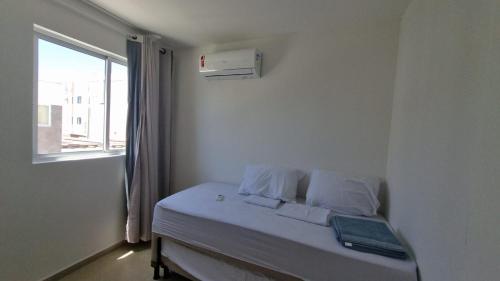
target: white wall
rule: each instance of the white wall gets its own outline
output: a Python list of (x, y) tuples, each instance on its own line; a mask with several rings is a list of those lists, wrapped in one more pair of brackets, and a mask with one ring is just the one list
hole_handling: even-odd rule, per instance
[(110, 28), (112, 20), (80, 5), (78, 1), (62, 1), (67, 5), (72, 3), (84, 10), (90, 18), (82, 16), (66, 6), (62, 6), (51, 0), (9, 0), (0, 2), (0, 195), (0, 280), (39, 280), (124, 239), (125, 205), (123, 187), (123, 157), (32, 165), (32, 134), (33, 58), (33, 22), (118, 54), (125, 55), (125, 36), (119, 32), (124, 27)]
[(500, 3), (496, 0), (466, 1), (438, 0), (414, 0), (407, 11), (402, 22), (388, 160), (389, 216), (391, 222), (411, 244), (419, 264), (422, 281), (455, 281), (466, 280), (483, 281), (498, 280), (500, 248), (500, 225), (498, 220), (500, 212), (500, 120)]
[[(399, 21), (364, 29), (295, 34), (186, 50), (177, 53), (175, 60), (176, 84), (174, 174), (174, 188), (178, 190), (206, 181), (240, 182), (245, 163), (269, 163), (307, 169), (317, 168), (334, 169), (384, 177), (385, 173), (399, 27)], [(198, 73), (198, 58), (201, 53), (250, 47), (259, 48), (263, 53), (263, 75), (261, 79), (244, 80), (206, 81)]]

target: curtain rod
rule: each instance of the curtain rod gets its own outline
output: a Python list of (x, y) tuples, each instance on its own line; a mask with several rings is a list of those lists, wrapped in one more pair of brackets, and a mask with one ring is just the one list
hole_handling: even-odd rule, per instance
[[(134, 34), (130, 34), (129, 36), (128, 34), (129, 39), (143, 43), (143, 36), (139, 35), (139, 36)], [(168, 51), (164, 48), (160, 48), (159, 51), (162, 54), (166, 54), (166, 51)]]
[(142, 35), (130, 34), (128, 34), (127, 38), (133, 41), (141, 42), (142, 44), (144, 41), (144, 39)]

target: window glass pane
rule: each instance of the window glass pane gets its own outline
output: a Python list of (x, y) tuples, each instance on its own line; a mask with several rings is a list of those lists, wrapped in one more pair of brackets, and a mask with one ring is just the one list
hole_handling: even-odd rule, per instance
[(50, 106), (46, 105), (38, 105), (38, 126), (50, 126)]
[(109, 149), (125, 149), (127, 115), (128, 101), (127, 67), (117, 63), (111, 63), (111, 80), (110, 103), (109, 144)]
[(39, 154), (79, 151), (102, 150), (104, 137), (105, 67), (105, 60), (38, 38), (38, 132), (37, 145)]

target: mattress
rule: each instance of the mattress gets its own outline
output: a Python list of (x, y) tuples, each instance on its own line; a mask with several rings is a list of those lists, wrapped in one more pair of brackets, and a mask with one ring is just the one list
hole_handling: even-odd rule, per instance
[[(152, 227), (154, 233), (171, 237), (199, 247), (203, 248), (306, 280), (375, 281), (417, 281), (416, 264), (413, 259), (399, 260), (368, 253), (358, 252), (342, 247), (336, 239), (333, 228), (313, 224), (276, 215), (276, 210), (249, 204), (243, 201), (245, 196), (237, 194), (238, 186), (220, 183), (205, 183), (185, 190), (168, 197), (156, 203)], [(167, 251), (164, 246), (161, 253), (168, 256)], [(225, 198), (218, 202), (219, 194)]]

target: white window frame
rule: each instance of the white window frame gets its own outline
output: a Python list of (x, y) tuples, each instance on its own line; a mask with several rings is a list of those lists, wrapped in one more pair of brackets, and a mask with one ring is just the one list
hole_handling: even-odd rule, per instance
[[(70, 37), (38, 25), (34, 24), (34, 44), (33, 91), (33, 126), (32, 130), (33, 134), (32, 140), (33, 162), (34, 164), (50, 162), (100, 158), (107, 157), (120, 156), (125, 154), (125, 149), (109, 149), (110, 104), (111, 84), (111, 64), (115, 63), (127, 66), (127, 58), (102, 49)], [(38, 154), (38, 39), (40, 39), (99, 58), (104, 60), (106, 65), (105, 70), (106, 74), (105, 79), (105, 114), (104, 139), (103, 150), (93, 151), (85, 151), (65, 152), (45, 154)]]

